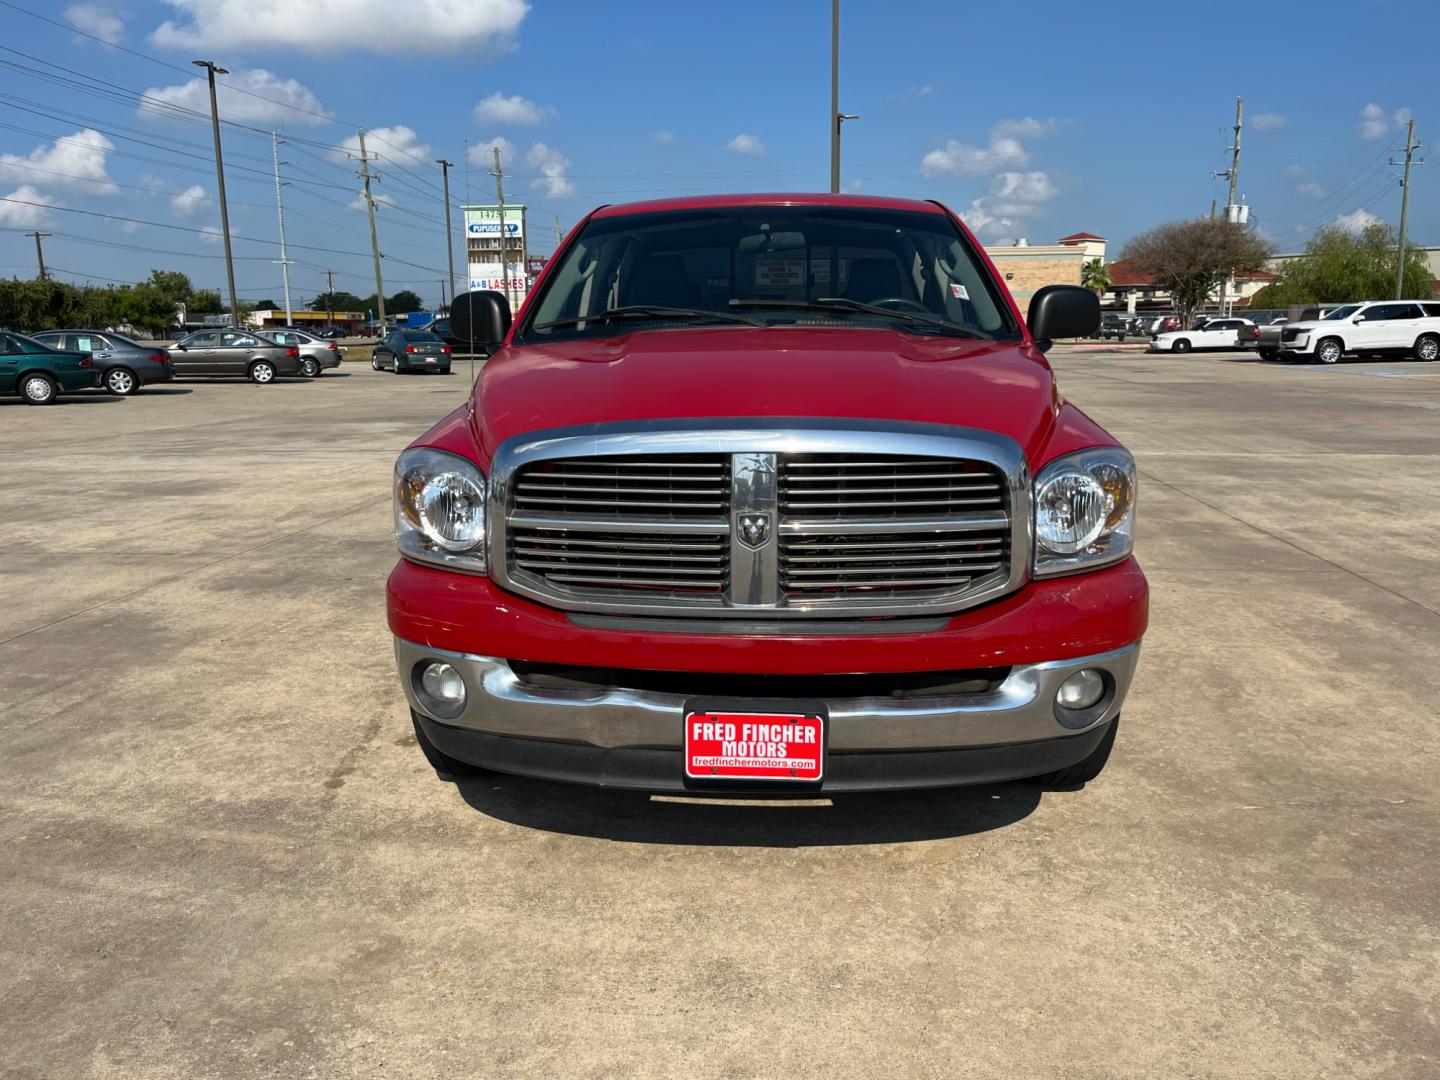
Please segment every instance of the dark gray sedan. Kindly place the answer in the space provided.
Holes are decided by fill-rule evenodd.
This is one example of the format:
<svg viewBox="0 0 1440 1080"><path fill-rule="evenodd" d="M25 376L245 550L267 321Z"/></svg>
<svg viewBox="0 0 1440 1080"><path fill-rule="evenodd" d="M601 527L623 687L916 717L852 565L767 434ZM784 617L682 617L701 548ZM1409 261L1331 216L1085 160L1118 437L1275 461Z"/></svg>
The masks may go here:
<svg viewBox="0 0 1440 1080"><path fill-rule="evenodd" d="M146 346L111 331L69 330L53 330L34 334L33 338L57 350L87 353L91 356L95 369L100 373L101 385L112 394L125 396L135 393L143 386L173 380L175 373L169 353L163 348Z"/></svg>
<svg viewBox="0 0 1440 1080"><path fill-rule="evenodd" d="M280 345L258 334L235 328L198 331L180 340L170 350L177 376L244 376L258 384L268 384L278 376L298 376L303 373L298 347Z"/></svg>
<svg viewBox="0 0 1440 1080"><path fill-rule="evenodd" d="M451 369L452 354L450 347L437 335L429 331L395 330L385 337L375 346L372 356L372 367L376 370L391 370L396 374L417 371L437 371L448 375Z"/></svg>

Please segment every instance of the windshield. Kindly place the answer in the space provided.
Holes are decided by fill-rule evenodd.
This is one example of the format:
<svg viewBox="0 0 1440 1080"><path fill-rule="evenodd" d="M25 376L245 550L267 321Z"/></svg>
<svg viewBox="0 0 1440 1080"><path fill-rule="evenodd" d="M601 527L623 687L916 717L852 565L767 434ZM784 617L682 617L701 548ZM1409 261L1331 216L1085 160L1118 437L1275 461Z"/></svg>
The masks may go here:
<svg viewBox="0 0 1440 1080"><path fill-rule="evenodd" d="M1359 305L1349 305L1338 308L1322 318L1325 321L1329 321L1342 320L1348 318L1359 310Z"/></svg>
<svg viewBox="0 0 1440 1080"><path fill-rule="evenodd" d="M883 326L909 332L1018 339L1019 335L994 283L972 248L943 214L864 207L804 206L744 206L607 217L591 220L551 273L519 336L536 340L611 335L664 326ZM626 317L597 320L594 316L624 308ZM833 298L846 303L816 306L815 301ZM861 310L853 305L881 305L885 311Z"/></svg>
<svg viewBox="0 0 1440 1080"><path fill-rule="evenodd" d="M401 334L403 340L409 342L436 342L440 340L435 334L427 331L406 331Z"/></svg>

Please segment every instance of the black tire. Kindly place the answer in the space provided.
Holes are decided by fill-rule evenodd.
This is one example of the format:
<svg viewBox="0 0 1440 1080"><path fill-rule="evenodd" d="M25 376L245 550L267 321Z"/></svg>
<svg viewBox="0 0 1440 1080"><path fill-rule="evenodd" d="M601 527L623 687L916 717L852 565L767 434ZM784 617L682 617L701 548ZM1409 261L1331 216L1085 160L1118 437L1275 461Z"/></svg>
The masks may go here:
<svg viewBox="0 0 1440 1080"><path fill-rule="evenodd" d="M20 396L30 405L49 405L54 403L58 397L59 389L54 379L45 374L32 372L22 376L19 385Z"/></svg>
<svg viewBox="0 0 1440 1080"><path fill-rule="evenodd" d="M412 709L412 722L416 739L420 749L440 780L447 782L454 782L461 778L478 775L486 770L454 758L444 753L429 740Z"/></svg>
<svg viewBox="0 0 1440 1080"><path fill-rule="evenodd" d="M250 380L254 383L262 385L272 383L276 377L277 373L275 366L268 360L256 360L250 366L247 373Z"/></svg>
<svg viewBox="0 0 1440 1080"><path fill-rule="evenodd" d="M377 358L372 354L372 358L371 363L372 369L378 372L382 370L382 369Z"/></svg>
<svg viewBox="0 0 1440 1080"><path fill-rule="evenodd" d="M1440 357L1440 338L1432 334L1424 334L1416 341L1413 352L1416 359L1425 362L1432 362Z"/></svg>
<svg viewBox="0 0 1440 1080"><path fill-rule="evenodd" d="M1172 346L1172 351L1183 353L1191 350L1191 343L1186 339L1181 338L1176 340Z"/></svg>
<svg viewBox="0 0 1440 1080"><path fill-rule="evenodd" d="M1343 342L1339 338L1329 337L1317 342L1314 352L1315 359L1324 364L1336 364L1343 354L1344 350Z"/></svg>
<svg viewBox="0 0 1440 1080"><path fill-rule="evenodd" d="M1277 351L1271 348L1259 348L1258 351L1259 358L1263 361L1272 361L1276 359Z"/></svg>
<svg viewBox="0 0 1440 1080"><path fill-rule="evenodd" d="M1065 768L1031 778L1028 782L1049 788L1072 788L1095 780L1102 772L1112 752L1120 720L1119 715L1111 722L1102 740L1090 754L1079 762Z"/></svg>
<svg viewBox="0 0 1440 1080"><path fill-rule="evenodd" d="M137 392L140 386L140 381L133 371L127 368L117 366L107 370L104 376L104 386L109 393L116 396L128 396Z"/></svg>
<svg viewBox="0 0 1440 1080"><path fill-rule="evenodd" d="M321 370L317 361L312 358L307 357L302 359L302 374L308 378L315 378L319 376Z"/></svg>
<svg viewBox="0 0 1440 1080"><path fill-rule="evenodd" d="M400 367L397 359L392 370L392 373L398 376L404 373Z"/></svg>

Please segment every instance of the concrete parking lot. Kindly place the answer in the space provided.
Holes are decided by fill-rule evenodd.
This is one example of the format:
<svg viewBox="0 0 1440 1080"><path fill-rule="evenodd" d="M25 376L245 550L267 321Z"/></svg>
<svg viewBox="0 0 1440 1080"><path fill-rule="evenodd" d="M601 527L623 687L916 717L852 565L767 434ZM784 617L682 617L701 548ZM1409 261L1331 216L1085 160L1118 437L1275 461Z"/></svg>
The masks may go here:
<svg viewBox="0 0 1440 1080"><path fill-rule="evenodd" d="M316 382L178 384L126 400L76 396L50 409L0 402L0 1073L8 1077L626 1077L721 1076L1421 1078L1440 1074L1440 770L1434 714L1440 697L1440 365L1397 362L1315 367L1263 366L1251 356L1056 350L1063 391L1134 449L1143 475L1138 550L1153 586L1153 623L1110 769L1085 790L1041 794L1023 785L782 805L665 802L496 776L457 786L438 782L414 745L384 622L382 584L391 564L389 475L395 453L464 397L469 376L399 378L352 363Z"/></svg>

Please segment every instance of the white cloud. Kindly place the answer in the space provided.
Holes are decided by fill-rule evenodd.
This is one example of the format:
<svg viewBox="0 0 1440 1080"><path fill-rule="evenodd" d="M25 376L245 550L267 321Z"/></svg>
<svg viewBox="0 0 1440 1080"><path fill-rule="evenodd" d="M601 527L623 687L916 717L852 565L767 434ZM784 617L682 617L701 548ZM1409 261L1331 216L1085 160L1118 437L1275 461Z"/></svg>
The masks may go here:
<svg viewBox="0 0 1440 1080"><path fill-rule="evenodd" d="M1313 200L1323 197L1326 193L1326 189L1311 177L1306 169L1298 165L1291 165L1284 170L1282 175L1290 186L1292 192L1299 197Z"/></svg>
<svg viewBox="0 0 1440 1080"><path fill-rule="evenodd" d="M734 137L727 143L725 148L731 152L748 155L757 156L765 154L766 148L762 140L756 135L743 133Z"/></svg>
<svg viewBox="0 0 1440 1080"><path fill-rule="evenodd" d="M1251 124L1257 131L1272 131L1284 128L1288 122L1286 116L1276 113L1258 113L1251 117Z"/></svg>
<svg viewBox="0 0 1440 1080"><path fill-rule="evenodd" d="M912 88L912 93L917 96L933 96L936 92L936 88L932 85L926 84Z"/></svg>
<svg viewBox="0 0 1440 1080"><path fill-rule="evenodd" d="M864 181L859 179L853 179L843 183L843 190L850 193L859 193L863 191L864 185Z"/></svg>
<svg viewBox="0 0 1440 1080"><path fill-rule="evenodd" d="M200 242L215 245L223 244L223 234L218 226L204 226L199 233ZM230 233L232 240L240 234L239 230L232 227Z"/></svg>
<svg viewBox="0 0 1440 1080"><path fill-rule="evenodd" d="M930 151L921 160L920 171L923 176L932 177L947 175L981 175L1022 168L1029 163L1029 155L1020 139L1044 137L1054 132L1056 123L1053 119L1042 121L1032 117L1002 119L991 127L986 146L979 146L950 139L943 146Z"/></svg>
<svg viewBox="0 0 1440 1080"><path fill-rule="evenodd" d="M673 132L666 130L662 130L654 133L652 137L655 142L664 145L670 145L676 142L676 137Z"/></svg>
<svg viewBox="0 0 1440 1080"><path fill-rule="evenodd" d="M542 143L536 142L526 154L526 162L539 171L540 175L532 183L532 187L544 188L550 197L560 197L574 194L576 189L566 175L573 162L558 151Z"/></svg>
<svg viewBox="0 0 1440 1080"><path fill-rule="evenodd" d="M541 106L518 95L506 97L500 92L496 92L477 103L472 113L477 122L516 125L536 125L546 116L556 111L551 106Z"/></svg>
<svg viewBox="0 0 1440 1080"><path fill-rule="evenodd" d="M17 202L0 201L0 225L15 227L34 227L46 224L50 216L48 210L43 206L26 205L30 203L46 203L52 206L61 205L49 199L32 186L23 184L3 198L17 200Z"/></svg>
<svg viewBox="0 0 1440 1080"><path fill-rule="evenodd" d="M181 17L161 24L150 37L156 46L182 50L223 49L232 53L248 49L296 49L304 52L337 54L345 50L416 54L438 52L480 60L509 49L530 5L524 0L413 0L399 8L390 0L265 0L236 3L231 0L168 0Z"/></svg>
<svg viewBox="0 0 1440 1080"><path fill-rule="evenodd" d="M1398 128L1405 126L1411 118L1411 110L1407 107L1400 107L1391 117L1384 108L1375 103L1369 103L1360 112L1360 133L1362 138L1373 141L1382 139L1389 135L1393 127Z"/></svg>
<svg viewBox="0 0 1440 1080"><path fill-rule="evenodd" d="M170 201L170 207L172 214L181 217L189 217L205 209L209 201L205 190L201 184L194 184L173 196Z"/></svg>
<svg viewBox="0 0 1440 1080"><path fill-rule="evenodd" d="M1358 234L1371 225L1382 224L1382 219L1363 208L1359 208L1349 213L1342 214L1333 220L1332 224L1349 233Z"/></svg>
<svg viewBox="0 0 1440 1080"><path fill-rule="evenodd" d="M485 141L471 144L468 150L468 159L471 164L487 169L494 168L494 149L500 149L503 167L505 162L514 160L517 153L517 146L502 136L498 136Z"/></svg>
<svg viewBox="0 0 1440 1080"><path fill-rule="evenodd" d="M377 127L366 131L366 151L372 161L377 159L394 161L411 167L419 161L428 162L431 157L431 147L421 141L414 130L404 124L390 127ZM330 160L342 163L359 159L359 137L357 133L342 141L339 148L329 152Z"/></svg>
<svg viewBox="0 0 1440 1080"><path fill-rule="evenodd" d="M1023 172L1002 172L992 179L990 193L972 201L970 208L960 215L972 230L995 236L1005 231L1022 227L1059 194L1058 190L1046 172L1040 171Z"/></svg>
<svg viewBox="0 0 1440 1080"><path fill-rule="evenodd" d="M38 146L28 155L0 154L0 180L32 181L50 186L78 186L90 193L113 194L118 190L107 172L106 155L114 149L114 143L93 129L84 129L72 135L58 138L51 143Z"/></svg>
<svg viewBox="0 0 1440 1080"><path fill-rule="evenodd" d="M397 205L395 199L388 194L372 191L372 199L377 205L377 210L382 206L393 207ZM368 210L363 192L348 204L348 209L362 212Z"/></svg>
<svg viewBox="0 0 1440 1080"><path fill-rule="evenodd" d="M295 79L285 79L264 69L256 68L217 77L217 102L220 113L224 119L244 123L324 124L331 116L314 93ZM210 106L207 81L202 78L185 83L148 89L138 112L148 118L167 117L173 107L209 116Z"/></svg>
<svg viewBox="0 0 1440 1080"><path fill-rule="evenodd" d="M73 27L111 44L117 44L123 39L124 23L107 6L91 3L79 3L67 7L64 12L64 18Z"/></svg>

